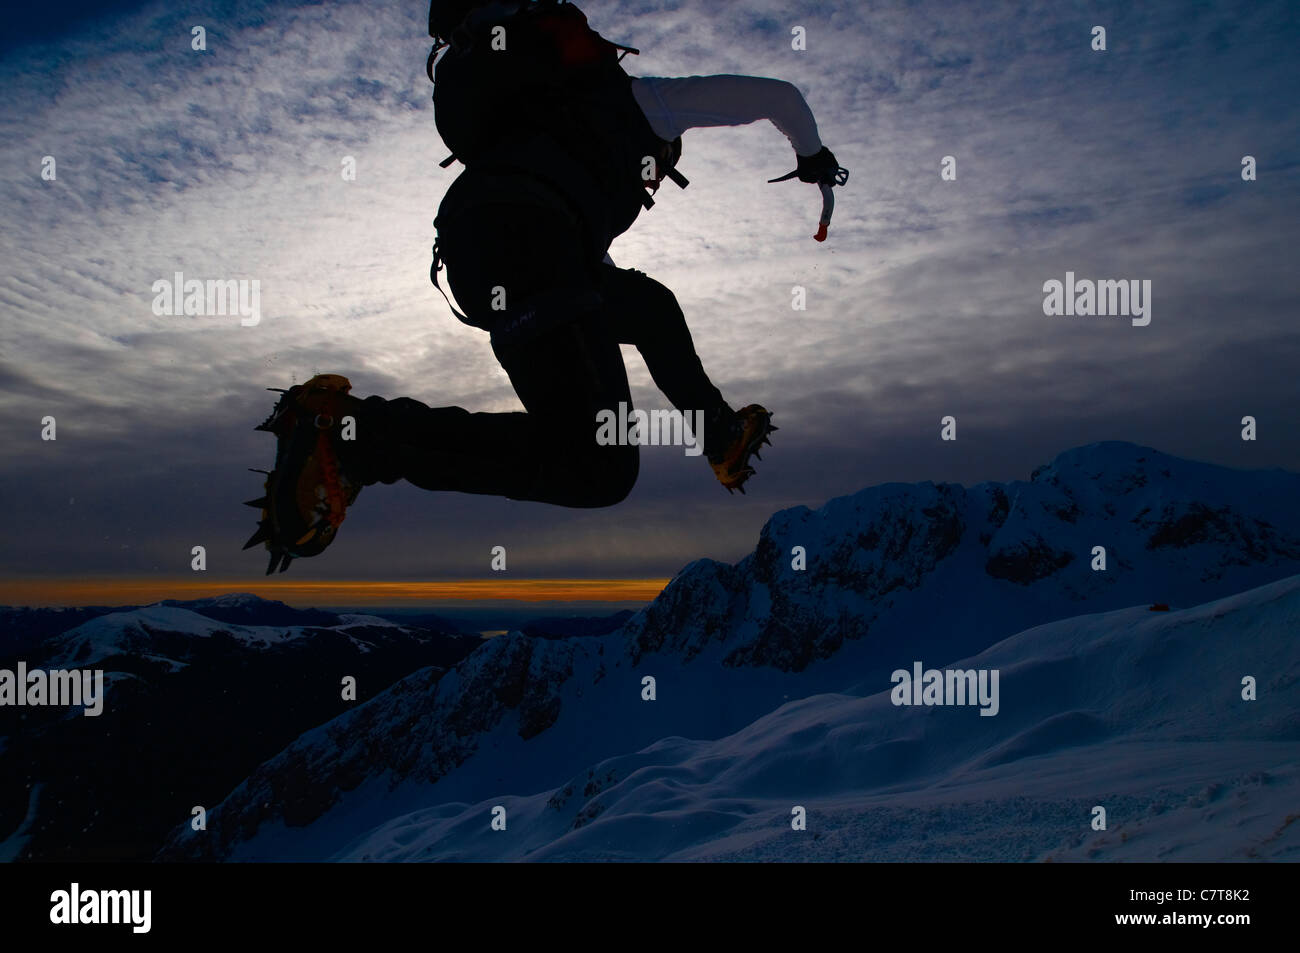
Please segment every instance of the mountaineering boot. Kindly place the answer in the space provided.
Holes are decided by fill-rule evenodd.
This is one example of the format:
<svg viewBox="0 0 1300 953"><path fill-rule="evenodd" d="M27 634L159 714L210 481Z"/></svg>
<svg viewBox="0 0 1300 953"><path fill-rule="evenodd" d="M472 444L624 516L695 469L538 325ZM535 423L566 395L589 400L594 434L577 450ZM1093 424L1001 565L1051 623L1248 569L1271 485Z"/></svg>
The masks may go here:
<svg viewBox="0 0 1300 953"><path fill-rule="evenodd" d="M356 499L363 483L349 467L343 436L343 417L355 414L362 402L348 394L351 384L344 376L324 374L284 391L268 419L254 429L274 433L278 442L274 469L265 475L265 495L246 504L262 510L258 529L243 547L247 549L262 541L271 555L266 574L287 569L292 558L319 555L333 540L348 508Z"/></svg>
<svg viewBox="0 0 1300 953"><path fill-rule="evenodd" d="M770 423L772 414L759 405L751 404L736 412L723 439L713 441L715 448L708 455L709 461L716 476L729 493L738 490L744 494L744 484L756 471L749 464L750 456L761 460L758 450L762 444L770 445L769 433L778 429Z"/></svg>

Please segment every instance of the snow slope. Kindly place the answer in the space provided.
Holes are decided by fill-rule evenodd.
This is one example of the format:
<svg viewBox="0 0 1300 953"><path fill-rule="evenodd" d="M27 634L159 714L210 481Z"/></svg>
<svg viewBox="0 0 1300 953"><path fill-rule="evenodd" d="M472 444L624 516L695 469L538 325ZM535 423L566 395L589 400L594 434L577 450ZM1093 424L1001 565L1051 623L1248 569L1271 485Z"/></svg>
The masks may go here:
<svg viewBox="0 0 1300 953"><path fill-rule="evenodd" d="M886 689L868 697L818 695L785 705L734 734L712 742L673 738L592 766L557 788L522 797L506 791L472 805L441 804L392 819L337 854L340 860L870 859L997 860L1061 859L1188 860L1300 859L1300 575L1251 591L1181 612L1155 613L1141 607L1075 618L1030 629L952 667L1000 669L1001 711L983 718L973 708L895 707ZM1258 681L1258 700L1242 700L1241 678L1252 673ZM791 830L791 810L797 804L808 811L807 831ZM498 803L507 809L506 831L491 830L491 811ZM1091 830L1093 806L1107 808L1107 830Z"/></svg>
<svg viewBox="0 0 1300 953"><path fill-rule="evenodd" d="M148 655L157 631L196 638L209 639L218 634L225 634L247 648L264 648L302 636L301 627L249 627L220 622L184 609L159 606L152 606L125 612L111 613L89 621L52 640L48 667L90 667L107 658L120 655Z"/></svg>

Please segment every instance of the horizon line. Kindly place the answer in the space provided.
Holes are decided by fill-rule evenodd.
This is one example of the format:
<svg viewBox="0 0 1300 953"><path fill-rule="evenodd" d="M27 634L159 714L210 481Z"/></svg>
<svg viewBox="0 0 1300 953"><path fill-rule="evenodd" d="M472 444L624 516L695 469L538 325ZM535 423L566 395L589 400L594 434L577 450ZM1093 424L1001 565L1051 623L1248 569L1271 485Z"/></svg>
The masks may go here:
<svg viewBox="0 0 1300 953"><path fill-rule="evenodd" d="M563 578L502 580L489 578L426 581L342 580L298 581L236 577L199 581L177 577L140 578L84 577L76 579L0 579L0 605L15 607L66 607L151 604L165 599L190 600L234 593L250 593L262 598L329 606L369 606L425 604L503 602L650 602L668 585L668 578L592 579Z"/></svg>

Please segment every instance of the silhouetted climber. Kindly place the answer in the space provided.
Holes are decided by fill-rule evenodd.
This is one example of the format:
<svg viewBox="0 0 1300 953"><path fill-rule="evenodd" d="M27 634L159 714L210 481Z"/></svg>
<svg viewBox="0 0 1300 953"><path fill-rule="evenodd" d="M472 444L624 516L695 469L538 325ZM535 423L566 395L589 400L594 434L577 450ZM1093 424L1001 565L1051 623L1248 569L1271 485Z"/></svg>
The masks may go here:
<svg viewBox="0 0 1300 953"><path fill-rule="evenodd" d="M795 148L799 180L820 185L826 201L819 241L829 220L830 188L848 176L821 142L814 117L796 86L781 80L731 75L633 79L621 68L621 56L634 51L603 39L574 5L556 0L501 2L432 0L428 31L436 41L428 62L438 131L464 170L447 190L435 221L433 284L445 261L448 284L465 311L458 319L489 332L493 351L527 411L522 413L471 413L459 407L432 408L411 398L353 398L347 378L325 374L287 390L261 428L279 436L275 469L267 475L262 520L248 547L264 541L271 554L268 573L326 548L362 486L405 479L418 486L580 507L606 507L624 499L638 478L638 446L598 443L596 415L632 405L619 343L636 345L655 383L684 417L703 411L703 450L723 487L743 490L753 457L772 429L769 412L755 403L734 412L701 366L680 307L671 291L640 271L615 267L607 254L612 241L630 227L665 177L686 186L676 168L685 129L771 120ZM344 439L346 417L354 420L355 439Z"/></svg>

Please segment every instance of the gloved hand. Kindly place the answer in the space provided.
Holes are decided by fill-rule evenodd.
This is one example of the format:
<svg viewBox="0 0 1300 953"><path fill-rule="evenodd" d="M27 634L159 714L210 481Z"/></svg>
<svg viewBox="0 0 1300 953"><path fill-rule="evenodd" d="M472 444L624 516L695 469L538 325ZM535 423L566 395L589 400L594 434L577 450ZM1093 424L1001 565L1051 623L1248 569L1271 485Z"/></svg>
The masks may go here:
<svg viewBox="0 0 1300 953"><path fill-rule="evenodd" d="M797 177L801 182L830 185L843 184L840 168L834 154L824 145L821 150L812 156L797 156Z"/></svg>

